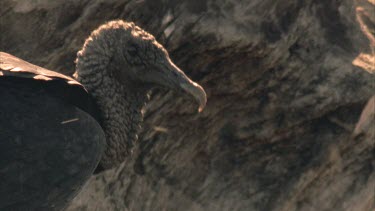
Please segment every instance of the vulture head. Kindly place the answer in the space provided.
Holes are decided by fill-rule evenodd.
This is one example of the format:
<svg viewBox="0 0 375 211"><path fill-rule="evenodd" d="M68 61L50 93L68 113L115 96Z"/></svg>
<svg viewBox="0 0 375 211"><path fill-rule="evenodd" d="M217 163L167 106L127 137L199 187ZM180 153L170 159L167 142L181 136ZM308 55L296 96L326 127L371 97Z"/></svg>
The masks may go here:
<svg viewBox="0 0 375 211"><path fill-rule="evenodd" d="M77 54L75 78L82 83L95 100L98 105L100 112L101 125L106 135L106 139L107 145L98 168L106 169L110 168L122 162L132 149L133 143L137 140L140 127L143 117L142 109L148 99L148 94L151 88L156 87L162 87L187 94L196 100L198 104L198 111L202 111L206 103L206 94L203 88L192 80L180 69L172 62L167 52L163 46L157 42L153 36L132 23L119 20L109 22L95 30L85 42L84 46Z"/></svg>

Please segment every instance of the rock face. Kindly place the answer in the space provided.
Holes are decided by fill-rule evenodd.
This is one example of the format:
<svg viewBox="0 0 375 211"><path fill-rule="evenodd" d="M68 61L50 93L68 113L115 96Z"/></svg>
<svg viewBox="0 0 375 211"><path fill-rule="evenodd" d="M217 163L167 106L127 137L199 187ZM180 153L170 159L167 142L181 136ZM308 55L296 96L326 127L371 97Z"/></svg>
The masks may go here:
<svg viewBox="0 0 375 211"><path fill-rule="evenodd" d="M207 89L208 103L203 113L196 114L194 103L177 97L174 93L166 93L162 90L156 90L150 103L146 108L144 128L132 157L117 168L93 177L67 210L73 211L82 210L303 210L373 210L375 178L373 162L374 142L374 97L360 117L364 106L375 92L374 76L359 67L372 67L370 58L368 65L354 65L353 61L362 53L373 57L368 36L364 34L358 21L358 12L370 29L375 18L370 15L375 6L372 0L345 1L256 0L178 1L166 0L92 1L2 0L0 4L1 49L38 65L68 74L74 71L75 54L91 31L105 21L119 18L134 22L156 36L158 40L166 46L176 64Z"/></svg>

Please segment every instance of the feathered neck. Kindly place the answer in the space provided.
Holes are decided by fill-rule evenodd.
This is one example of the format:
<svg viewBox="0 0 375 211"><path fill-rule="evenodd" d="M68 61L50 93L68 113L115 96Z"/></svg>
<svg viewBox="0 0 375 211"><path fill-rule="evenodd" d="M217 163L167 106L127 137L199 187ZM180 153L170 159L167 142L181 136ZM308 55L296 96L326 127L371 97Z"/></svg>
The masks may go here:
<svg viewBox="0 0 375 211"><path fill-rule="evenodd" d="M106 36L105 39L100 39L97 34L96 37L92 35L86 42L82 50L78 52L76 63L76 72L73 76L81 83L82 83L95 100L98 105L100 112L101 124L106 135L107 146L100 162L100 166L105 169L113 167L124 161L126 157L130 153L133 143L138 140L138 135L143 119L142 109L149 98L148 91L146 88L138 87L130 80L129 81L123 80L119 81L115 74L118 71L127 71L125 70L120 70L118 65L114 64L115 62L113 58L116 53L111 37Z"/></svg>

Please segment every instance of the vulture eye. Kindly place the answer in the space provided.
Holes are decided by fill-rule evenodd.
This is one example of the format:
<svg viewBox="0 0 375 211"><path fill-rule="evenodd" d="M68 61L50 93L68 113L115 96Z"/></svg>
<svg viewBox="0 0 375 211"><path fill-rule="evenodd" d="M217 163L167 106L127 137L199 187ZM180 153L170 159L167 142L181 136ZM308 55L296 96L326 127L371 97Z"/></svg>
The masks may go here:
<svg viewBox="0 0 375 211"><path fill-rule="evenodd" d="M127 50L130 56L135 57L137 54L137 49L134 47L132 46L127 49Z"/></svg>

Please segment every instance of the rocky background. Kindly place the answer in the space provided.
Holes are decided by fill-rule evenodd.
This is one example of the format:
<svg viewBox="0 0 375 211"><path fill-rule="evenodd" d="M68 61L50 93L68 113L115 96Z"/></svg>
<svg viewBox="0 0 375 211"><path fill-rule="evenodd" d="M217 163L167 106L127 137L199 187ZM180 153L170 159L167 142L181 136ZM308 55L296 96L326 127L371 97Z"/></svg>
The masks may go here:
<svg viewBox="0 0 375 211"><path fill-rule="evenodd" d="M68 74L73 73L75 55L91 31L107 20L122 19L134 22L156 36L159 41L166 46L176 64L207 90L208 104L203 113L195 114L196 104L173 93L155 89L151 102L146 108L144 128L133 155L122 166L92 177L68 209L69 211L90 210L283 210L338 210L369 211L374 209L374 197L375 177L374 169L375 109L375 98L370 99L375 89L374 65L375 0L277 0L54 0L0 0L0 50L8 52L40 66Z"/></svg>

